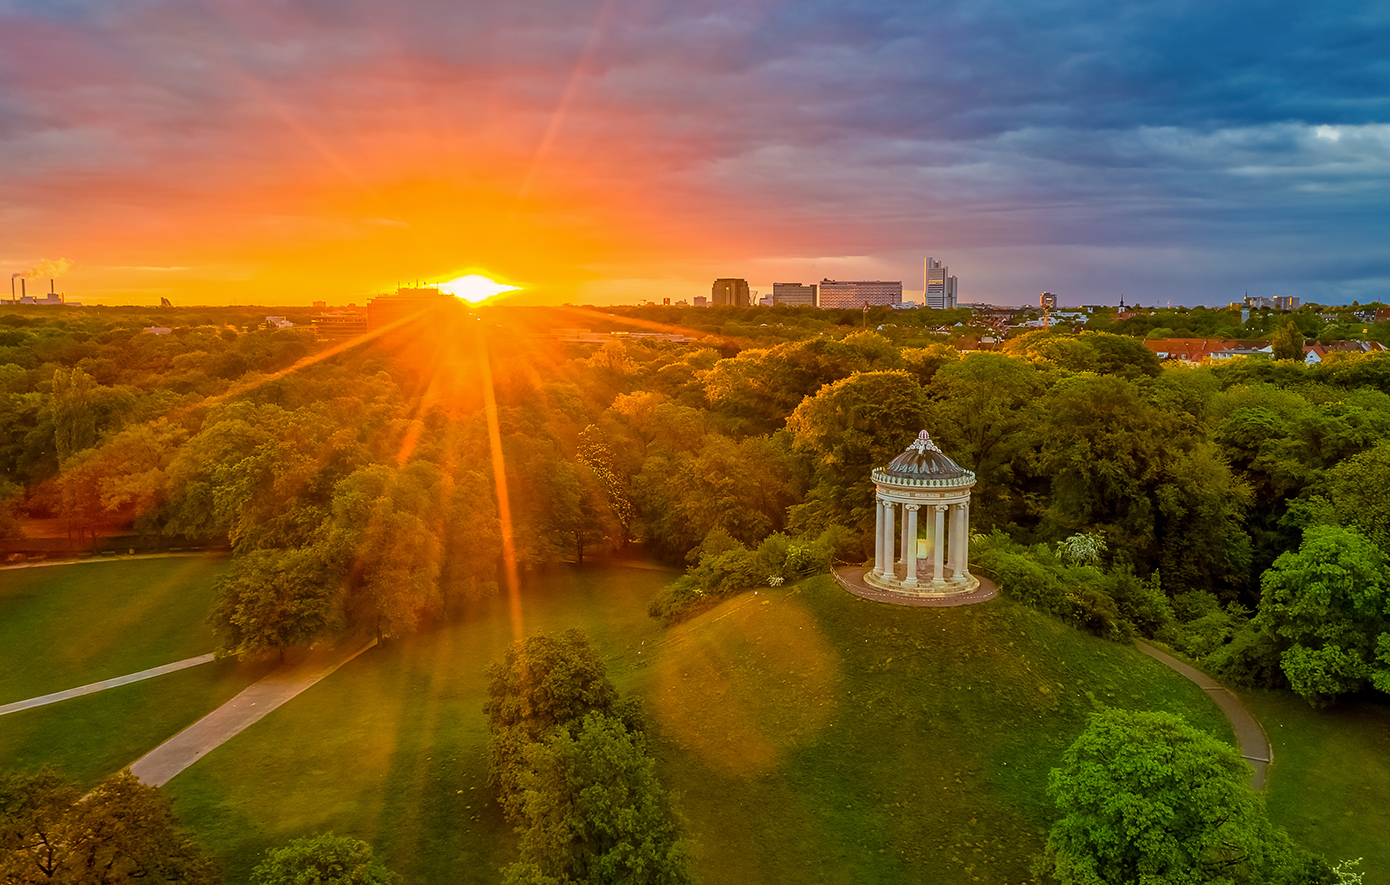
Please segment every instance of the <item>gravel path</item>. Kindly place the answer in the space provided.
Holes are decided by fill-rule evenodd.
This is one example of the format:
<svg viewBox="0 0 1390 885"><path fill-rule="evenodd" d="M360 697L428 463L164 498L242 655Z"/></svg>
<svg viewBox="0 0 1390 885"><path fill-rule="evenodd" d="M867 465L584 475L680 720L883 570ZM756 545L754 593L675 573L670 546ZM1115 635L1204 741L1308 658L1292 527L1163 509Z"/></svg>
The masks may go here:
<svg viewBox="0 0 1390 885"><path fill-rule="evenodd" d="M11 703L0 706L0 716L65 700L136 682L210 662L214 659L214 654L208 654L89 684L83 686Z"/></svg>
<svg viewBox="0 0 1390 885"><path fill-rule="evenodd" d="M150 786L161 786L205 755L376 644L376 638L368 641L338 648L312 651L303 659L276 669L226 703L129 766L132 774Z"/></svg>
<svg viewBox="0 0 1390 885"><path fill-rule="evenodd" d="M1204 673L1176 659L1141 640L1137 640L1136 645L1140 651L1174 670L1196 684L1209 694L1231 723L1234 730L1239 750L1253 768L1252 788L1259 791L1265 787L1268 769L1272 764L1272 748L1261 725L1235 694Z"/></svg>

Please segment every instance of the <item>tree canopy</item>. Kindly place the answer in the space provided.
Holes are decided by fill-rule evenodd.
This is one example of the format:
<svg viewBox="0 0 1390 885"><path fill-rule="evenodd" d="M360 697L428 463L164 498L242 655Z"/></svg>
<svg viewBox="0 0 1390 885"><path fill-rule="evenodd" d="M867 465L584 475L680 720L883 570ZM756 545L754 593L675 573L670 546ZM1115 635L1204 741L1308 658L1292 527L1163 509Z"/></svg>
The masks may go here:
<svg viewBox="0 0 1390 885"><path fill-rule="evenodd" d="M1250 768L1233 748L1193 728L1173 714L1108 710L1096 713L1050 777L1048 791L1061 816L1050 831L1040 867L1066 885L1130 885L1146 883L1169 885L1270 885L1282 883L1331 881L1323 865L1295 851L1284 832L1269 822L1262 799L1249 789Z"/></svg>

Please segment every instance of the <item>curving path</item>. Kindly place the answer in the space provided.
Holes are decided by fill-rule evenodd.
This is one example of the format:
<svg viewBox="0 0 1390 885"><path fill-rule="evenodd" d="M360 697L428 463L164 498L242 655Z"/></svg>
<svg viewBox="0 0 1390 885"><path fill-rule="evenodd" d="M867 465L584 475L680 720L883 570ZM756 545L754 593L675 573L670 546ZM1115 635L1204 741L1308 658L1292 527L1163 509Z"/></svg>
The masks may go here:
<svg viewBox="0 0 1390 885"><path fill-rule="evenodd" d="M1206 674L1140 640L1136 640L1135 644L1141 652L1174 670L1199 686L1211 697L1231 723L1234 730L1239 750L1253 768L1251 788L1260 791L1265 787L1268 769L1272 764L1272 748L1262 727L1236 695Z"/></svg>

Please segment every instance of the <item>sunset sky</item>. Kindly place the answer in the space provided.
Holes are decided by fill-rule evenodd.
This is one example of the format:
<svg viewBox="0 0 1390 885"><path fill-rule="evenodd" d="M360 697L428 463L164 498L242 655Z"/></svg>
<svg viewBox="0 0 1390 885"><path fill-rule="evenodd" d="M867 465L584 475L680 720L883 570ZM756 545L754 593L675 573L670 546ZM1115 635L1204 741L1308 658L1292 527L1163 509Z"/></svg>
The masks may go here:
<svg viewBox="0 0 1390 885"><path fill-rule="evenodd" d="M28 272L44 261L72 261L57 287L84 303L269 304L361 301L397 285L480 272L523 288L507 297L533 302L606 303L706 295L715 276L739 276L766 292L774 281L898 279L920 293L924 256L948 263L964 301L1029 304L1046 288L1066 303L1223 304L1247 293L1335 303L1390 298L1390 3L1374 2L1095 2L1056 0L722 2L642 0L177 0L0 0L0 273Z"/></svg>

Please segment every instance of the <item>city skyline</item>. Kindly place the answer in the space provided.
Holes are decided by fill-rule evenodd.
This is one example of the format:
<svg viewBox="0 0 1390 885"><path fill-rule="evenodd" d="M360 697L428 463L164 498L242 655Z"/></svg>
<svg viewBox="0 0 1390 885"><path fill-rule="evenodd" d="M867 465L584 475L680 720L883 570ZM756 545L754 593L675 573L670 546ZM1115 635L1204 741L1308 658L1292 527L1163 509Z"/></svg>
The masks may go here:
<svg viewBox="0 0 1390 885"><path fill-rule="evenodd" d="M913 298L925 254L940 258L961 281L960 301L1023 305L1047 289L1067 303L1226 304L1247 294L1335 304L1390 298L1390 72L1381 49L1390 37L1390 12L1375 4L1123 8L1100 15L1079 4L767 4L491 3L319 4L97 3L0 0L0 272L40 274L71 261L56 287L83 303L297 303L361 301L408 279L448 280L474 271L520 287L515 303L604 303L693 298L732 273L767 293L775 280L905 280Z"/></svg>

